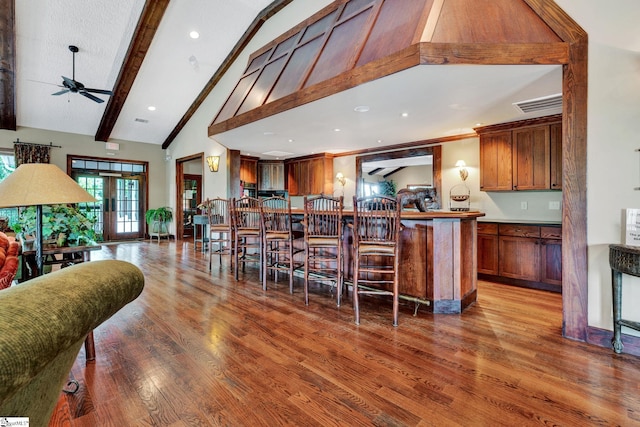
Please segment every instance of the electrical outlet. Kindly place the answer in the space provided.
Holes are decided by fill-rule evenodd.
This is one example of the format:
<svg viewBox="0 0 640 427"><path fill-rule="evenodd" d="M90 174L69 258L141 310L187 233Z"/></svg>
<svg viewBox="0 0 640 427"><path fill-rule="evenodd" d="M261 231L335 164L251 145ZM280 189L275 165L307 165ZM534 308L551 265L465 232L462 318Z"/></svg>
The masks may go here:
<svg viewBox="0 0 640 427"><path fill-rule="evenodd" d="M559 210L560 208L560 202L558 201L550 201L549 204L549 210Z"/></svg>
<svg viewBox="0 0 640 427"><path fill-rule="evenodd" d="M528 202L524 201L522 201L520 205L520 208L523 210L527 210L528 208Z"/></svg>

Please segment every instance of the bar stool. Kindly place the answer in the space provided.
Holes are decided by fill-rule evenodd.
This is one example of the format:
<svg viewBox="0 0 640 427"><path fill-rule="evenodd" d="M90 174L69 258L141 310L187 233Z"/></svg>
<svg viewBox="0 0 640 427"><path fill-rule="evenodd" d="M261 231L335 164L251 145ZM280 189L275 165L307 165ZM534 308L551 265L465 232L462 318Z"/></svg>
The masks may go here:
<svg viewBox="0 0 640 427"><path fill-rule="evenodd" d="M208 247L209 251L209 270L212 270L212 260L214 252L218 254L220 265L222 265L222 254L227 253L232 254L233 237L229 205L229 199L219 198L207 199L203 204L207 214L209 227ZM218 245L218 249L214 250L214 244ZM230 264L233 265L232 259Z"/></svg>
<svg viewBox="0 0 640 427"><path fill-rule="evenodd" d="M260 205L259 199L250 197L244 197L237 199L232 199L231 204L232 230L234 244L232 249L234 262L234 276L237 281L239 278L239 268L241 263L243 272L245 271L245 264L249 262L256 262L262 269L262 243Z"/></svg>
<svg viewBox="0 0 640 427"><path fill-rule="evenodd" d="M321 194L320 196L309 198L304 196L304 219L302 223L304 228L304 243L305 249L304 276L305 305L309 304L309 280L324 281L328 278L336 283L337 306L340 306L344 281L343 277L344 271L343 265L344 261L342 244L343 240L343 196L337 198Z"/></svg>
<svg viewBox="0 0 640 427"><path fill-rule="evenodd" d="M400 216L401 204L399 198L375 195L360 198L354 197L353 247L354 255L353 299L356 325L360 324L359 299L361 294L391 295L393 302L393 326L398 326L399 298L398 278L399 262Z"/></svg>
<svg viewBox="0 0 640 427"><path fill-rule="evenodd" d="M274 279L277 283L279 272L287 272L289 276L289 283L290 293L293 293L293 274L295 269L302 265L300 261L297 265L293 256L303 251L294 246L294 242L302 237L302 233L293 229L290 200L277 196L262 199L260 203L262 238L262 280L263 290L267 290L267 277L270 271L274 273Z"/></svg>

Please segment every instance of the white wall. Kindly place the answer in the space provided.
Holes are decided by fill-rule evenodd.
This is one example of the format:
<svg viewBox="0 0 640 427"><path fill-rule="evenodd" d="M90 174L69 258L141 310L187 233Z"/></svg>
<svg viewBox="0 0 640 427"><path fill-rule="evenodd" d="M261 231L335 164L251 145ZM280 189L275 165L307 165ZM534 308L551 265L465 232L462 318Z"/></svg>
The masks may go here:
<svg viewBox="0 0 640 427"><path fill-rule="evenodd" d="M119 144L119 151L112 156L107 154L104 142L95 141L92 136L65 133L29 128L18 128L18 131L0 130L0 147L13 149L13 143L17 138L22 142L59 145L63 148L51 148L51 163L56 165L66 172L67 164L67 155L80 155L100 157L116 160L136 160L149 162L149 207L157 207L166 205L168 201L166 197L165 185L166 179L166 168L163 150L160 145L117 140L109 140Z"/></svg>

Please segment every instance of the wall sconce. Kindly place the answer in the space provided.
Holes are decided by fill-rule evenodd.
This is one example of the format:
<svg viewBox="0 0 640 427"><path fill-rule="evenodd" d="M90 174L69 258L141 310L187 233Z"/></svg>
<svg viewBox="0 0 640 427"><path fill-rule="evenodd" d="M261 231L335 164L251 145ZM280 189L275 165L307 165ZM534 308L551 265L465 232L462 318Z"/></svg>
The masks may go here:
<svg viewBox="0 0 640 427"><path fill-rule="evenodd" d="M460 178L461 176L462 181L466 181L468 177L468 171L466 168L466 164L464 160L458 160L455 165L455 166L459 168Z"/></svg>
<svg viewBox="0 0 640 427"><path fill-rule="evenodd" d="M220 156L207 156L207 161L209 168L211 172L218 172Z"/></svg>

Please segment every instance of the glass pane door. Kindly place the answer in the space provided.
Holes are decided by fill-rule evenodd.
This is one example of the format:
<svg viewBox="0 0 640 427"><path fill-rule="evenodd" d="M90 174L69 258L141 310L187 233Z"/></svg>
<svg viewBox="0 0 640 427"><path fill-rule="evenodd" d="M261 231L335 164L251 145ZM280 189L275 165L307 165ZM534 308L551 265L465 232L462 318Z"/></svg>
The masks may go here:
<svg viewBox="0 0 640 427"><path fill-rule="evenodd" d="M95 229L102 237L104 241L135 239L144 237L144 224L142 184L143 180L141 176L124 177L116 176L86 175L82 174L74 176L77 182L98 200L97 202L80 204L80 209L89 217L96 219Z"/></svg>

